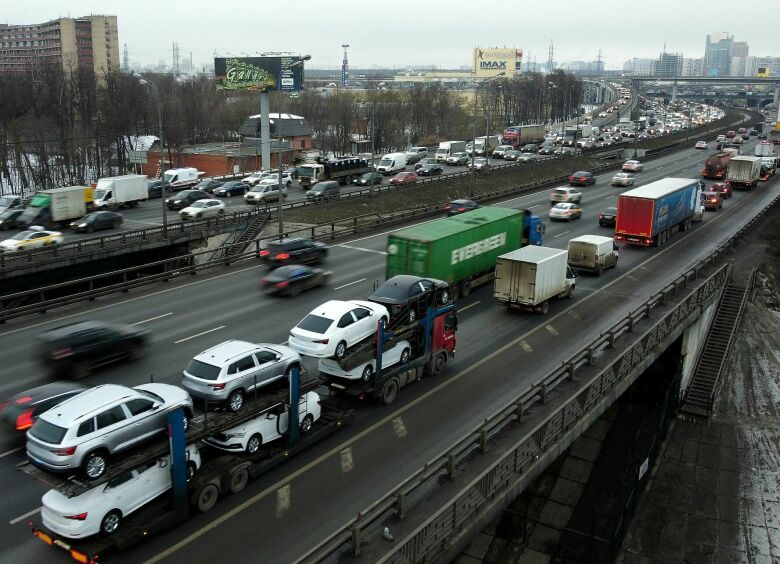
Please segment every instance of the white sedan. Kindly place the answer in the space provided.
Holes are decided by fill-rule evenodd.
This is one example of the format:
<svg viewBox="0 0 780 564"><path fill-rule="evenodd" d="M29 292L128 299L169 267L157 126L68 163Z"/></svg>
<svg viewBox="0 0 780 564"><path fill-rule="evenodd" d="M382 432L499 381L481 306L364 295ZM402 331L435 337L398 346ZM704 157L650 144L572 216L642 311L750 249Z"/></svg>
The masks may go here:
<svg viewBox="0 0 780 564"><path fill-rule="evenodd" d="M625 172L641 172L643 169L643 165L640 161L636 160L628 160L623 164L622 169Z"/></svg>
<svg viewBox="0 0 780 564"><path fill-rule="evenodd" d="M114 534L120 527L122 520L171 488L170 458L166 456L118 475L106 483L92 488L77 496L68 497L56 490L51 490L43 496L41 514L44 526L55 533L71 539L80 539L101 533L105 535ZM194 445L189 445L186 450L188 476L192 476L201 464L200 454Z"/></svg>
<svg viewBox="0 0 780 564"><path fill-rule="evenodd" d="M582 209L579 204L569 203L558 203L550 209L549 216L550 220L560 220L569 221L582 217Z"/></svg>
<svg viewBox="0 0 780 564"><path fill-rule="evenodd" d="M242 180L251 186L254 186L264 178L270 175L271 173L267 171L257 171L242 179Z"/></svg>
<svg viewBox="0 0 780 564"><path fill-rule="evenodd" d="M179 212L182 220L193 219L198 219L223 215L225 212L225 205L221 200L213 199L202 199L194 202L189 206L183 209Z"/></svg>
<svg viewBox="0 0 780 564"><path fill-rule="evenodd" d="M613 177L611 181L611 186L628 186L633 185L635 180L633 176L627 173L616 173Z"/></svg>
<svg viewBox="0 0 780 564"><path fill-rule="evenodd" d="M342 369L338 362L332 359L320 359L318 363L318 368L321 373L343 379L350 380L360 380L369 381L376 370L376 358L372 359L350 370L346 370ZM401 340L392 348L383 352L382 357L382 369L388 368L397 364L405 364L409 361L411 353L411 346L409 342L405 340Z"/></svg>
<svg viewBox="0 0 780 564"><path fill-rule="evenodd" d="M255 418L241 425L209 437L203 441L208 444L222 450L237 452L242 451L248 454L256 454L262 446L286 435L289 425L289 412L285 404L280 413L273 408L260 414ZM320 396L315 392L310 392L300 397L299 406L299 424L301 433L308 432L321 415Z"/></svg>
<svg viewBox="0 0 780 564"><path fill-rule="evenodd" d="M0 242L0 251L5 252L12 252L40 248L44 246L60 244L64 242L64 238L62 233L57 231L48 231L33 225L30 229L18 233L10 238Z"/></svg>
<svg viewBox="0 0 780 564"><path fill-rule="evenodd" d="M320 358L334 357L340 359L344 357L348 348L376 333L378 321L383 318L386 324L390 317L389 312L384 306L372 302L355 300L346 301L332 300L316 308L299 322L290 332L288 346L300 354Z"/></svg>

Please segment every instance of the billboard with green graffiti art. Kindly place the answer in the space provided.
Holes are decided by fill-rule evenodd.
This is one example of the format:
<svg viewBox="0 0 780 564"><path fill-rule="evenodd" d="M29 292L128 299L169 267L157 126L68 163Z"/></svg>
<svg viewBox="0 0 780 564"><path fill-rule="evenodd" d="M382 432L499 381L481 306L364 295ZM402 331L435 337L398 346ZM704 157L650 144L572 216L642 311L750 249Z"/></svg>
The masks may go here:
<svg viewBox="0 0 780 564"><path fill-rule="evenodd" d="M215 78L218 89L229 90L279 91L296 92L303 89L303 65L299 62L301 58L293 56L273 56L271 57L239 57L215 58Z"/></svg>

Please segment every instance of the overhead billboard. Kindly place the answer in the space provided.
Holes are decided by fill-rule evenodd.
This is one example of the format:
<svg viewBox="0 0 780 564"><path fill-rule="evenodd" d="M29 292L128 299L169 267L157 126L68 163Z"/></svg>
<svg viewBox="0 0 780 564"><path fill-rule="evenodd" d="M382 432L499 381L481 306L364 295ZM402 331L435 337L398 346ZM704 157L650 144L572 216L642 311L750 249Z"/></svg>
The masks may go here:
<svg viewBox="0 0 780 564"><path fill-rule="evenodd" d="M488 77L497 75L503 72L507 76L520 74L522 67L522 62L523 50L514 48L478 48L474 48L473 61L473 67L475 75L479 77Z"/></svg>
<svg viewBox="0 0 780 564"><path fill-rule="evenodd" d="M215 70L215 79L218 89L229 90L277 91L296 92L303 89L304 78L303 65L300 57L292 56L266 56L264 57L223 57L215 58L214 66Z"/></svg>

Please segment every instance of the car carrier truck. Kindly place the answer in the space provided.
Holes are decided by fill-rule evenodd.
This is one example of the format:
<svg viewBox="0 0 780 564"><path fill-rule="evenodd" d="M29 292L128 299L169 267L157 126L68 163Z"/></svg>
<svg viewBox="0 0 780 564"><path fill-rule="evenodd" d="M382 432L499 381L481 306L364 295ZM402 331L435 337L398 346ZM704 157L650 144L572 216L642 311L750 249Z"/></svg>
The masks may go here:
<svg viewBox="0 0 780 564"><path fill-rule="evenodd" d="M648 246L662 246L676 231L684 231L690 228L699 205L699 181L694 179L674 178L665 178L623 193L618 196L617 215L615 230L615 240L635 245Z"/></svg>
<svg viewBox="0 0 780 564"><path fill-rule="evenodd" d="M496 257L526 245L541 245L544 226L539 217L533 215L528 211L488 206L446 218L400 230L388 236L387 247L386 280L398 274L407 274L442 280L452 285L455 298L468 295L471 289L493 280Z"/></svg>
<svg viewBox="0 0 780 564"><path fill-rule="evenodd" d="M183 410L178 409L168 414L168 434L115 457L101 478L90 482L80 477L50 473L28 462L21 463L17 469L32 476L63 495L71 498L85 493L93 488L102 488L118 477L166 456L170 456L172 488L123 519L116 532L109 536L98 535L76 540L55 533L44 526L39 516L31 518L30 525L35 536L53 548L65 550L74 559L83 563L97 563L109 551L127 549L154 533L174 527L188 520L192 513L210 511L222 495L241 493L251 478L262 475L343 426L351 417L353 411L337 398L320 398L321 417L311 426L301 424L298 409L305 395L322 385L317 375L302 373L297 367L292 370L288 386L257 391L239 412L217 412L205 410L193 417L186 429ZM281 413L287 413L287 429L282 438L260 449L254 455L229 453L204 445L202 441L257 418ZM201 465L194 475L188 475L187 448L196 443L200 451Z"/></svg>

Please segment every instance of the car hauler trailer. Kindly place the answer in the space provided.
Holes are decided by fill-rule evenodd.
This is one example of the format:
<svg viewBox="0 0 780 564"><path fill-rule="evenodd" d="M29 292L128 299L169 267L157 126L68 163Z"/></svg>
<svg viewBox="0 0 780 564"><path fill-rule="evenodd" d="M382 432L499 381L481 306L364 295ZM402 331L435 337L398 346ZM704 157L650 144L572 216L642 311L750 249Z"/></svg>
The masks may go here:
<svg viewBox="0 0 780 564"><path fill-rule="evenodd" d="M183 411L179 409L169 413L168 436L142 445L113 458L110 466L101 478L91 482L75 476L50 473L28 462L20 463L17 468L67 497L76 497L95 487L102 487L124 473L165 456L170 456L172 486L170 490L123 519L117 531L109 536L98 535L76 540L58 534L46 528L38 517L31 519L30 524L33 534L47 544L65 550L77 561L92 564L102 560L105 552L127 549L150 535L185 522L193 512L207 512L215 506L220 496L242 491L250 479L264 474L299 452L311 446L342 427L351 418L352 412L339 398L320 398L321 416L305 434L301 434L298 409L301 397L321 386L318 376L300 372L297 367L292 370L288 386L250 394L242 410L215 412L204 411L196 415L185 429ZM200 442L206 438L248 422L267 412L281 408L287 411L288 425L285 437L262 448L254 455L225 454ZM202 462L196 473L188 481L186 445L199 444Z"/></svg>

